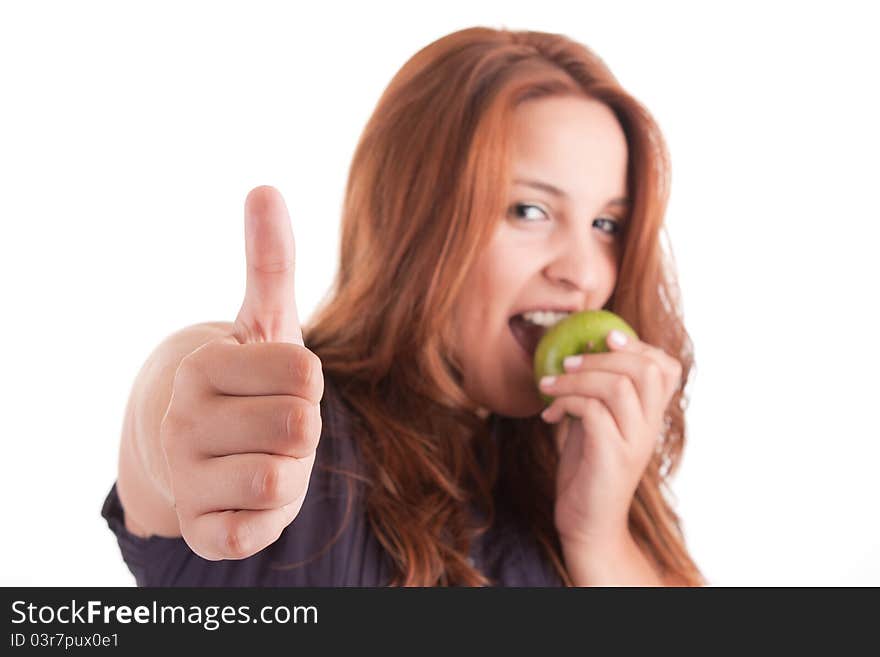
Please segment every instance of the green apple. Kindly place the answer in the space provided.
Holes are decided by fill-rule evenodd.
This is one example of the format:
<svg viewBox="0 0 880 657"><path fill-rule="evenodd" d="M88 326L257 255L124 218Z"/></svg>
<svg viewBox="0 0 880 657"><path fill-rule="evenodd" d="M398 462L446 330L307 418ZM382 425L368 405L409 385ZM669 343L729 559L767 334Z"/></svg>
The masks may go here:
<svg viewBox="0 0 880 657"><path fill-rule="evenodd" d="M563 360L570 355L598 353L610 351L606 342L606 337L611 330L616 329L638 340L636 332L620 317L612 312L604 310L589 310L571 314L550 328L542 337L537 346L534 357L534 379L537 386L541 378L548 375L564 374ZM554 397L541 393L541 397L548 405L553 402Z"/></svg>

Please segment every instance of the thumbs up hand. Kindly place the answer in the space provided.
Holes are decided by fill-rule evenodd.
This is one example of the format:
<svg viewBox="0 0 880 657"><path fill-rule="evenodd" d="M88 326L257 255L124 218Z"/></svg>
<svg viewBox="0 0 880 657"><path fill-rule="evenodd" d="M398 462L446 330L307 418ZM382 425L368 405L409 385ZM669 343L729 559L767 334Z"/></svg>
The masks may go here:
<svg viewBox="0 0 880 657"><path fill-rule="evenodd" d="M230 334L208 342L183 358L175 374L171 399L161 425L160 440L170 469L172 493L183 537L193 551L208 560L247 558L274 542L299 513L306 495L321 431L320 400L324 392L321 360L304 346L295 298L295 244L288 213L281 195L272 187L257 187L249 193L245 205L245 229L247 276L245 297Z"/></svg>

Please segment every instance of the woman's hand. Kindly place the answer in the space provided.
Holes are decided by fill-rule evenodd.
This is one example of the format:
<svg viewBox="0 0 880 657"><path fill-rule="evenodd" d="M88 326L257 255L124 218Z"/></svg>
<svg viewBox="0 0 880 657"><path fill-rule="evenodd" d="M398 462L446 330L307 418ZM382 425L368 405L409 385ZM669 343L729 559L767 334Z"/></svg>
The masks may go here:
<svg viewBox="0 0 880 657"><path fill-rule="evenodd" d="M246 251L247 279L244 300L230 334L206 343L182 359L175 373L172 395L160 428L160 441L170 473L171 488L182 537L196 554L210 560L247 558L275 541L298 514L306 496L322 428L320 406L324 385L321 360L304 345L294 292L295 243L288 214L281 195L272 188L258 187L249 194L246 204Z"/></svg>
<svg viewBox="0 0 880 657"><path fill-rule="evenodd" d="M610 352L582 355L581 363L565 367L567 373L559 376L550 386L542 385L540 390L555 397L554 401L541 415L546 422L557 423L555 438L560 457L555 508L555 523L561 542L598 553L607 553L629 542L628 515L631 502L643 473L654 453L663 430L665 411L680 382L682 372L680 363L659 349L627 336L623 344L615 344L613 331L608 340Z"/></svg>

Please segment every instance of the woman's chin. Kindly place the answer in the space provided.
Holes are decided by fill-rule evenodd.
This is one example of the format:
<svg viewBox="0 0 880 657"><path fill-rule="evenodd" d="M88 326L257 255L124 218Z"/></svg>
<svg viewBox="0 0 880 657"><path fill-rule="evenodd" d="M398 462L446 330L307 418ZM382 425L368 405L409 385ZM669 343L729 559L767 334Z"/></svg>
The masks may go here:
<svg viewBox="0 0 880 657"><path fill-rule="evenodd" d="M535 384L530 360L526 354L520 354L519 358L507 359L503 361L501 371L496 370L494 365L479 364L485 368L478 374L472 370L473 379L469 379L468 372L464 373L464 390L472 399L480 400L477 415L482 417L486 412L513 418L527 418L540 414L546 406ZM482 385L468 385L471 380L479 381ZM476 388L482 388L479 393ZM491 366L492 372L487 371Z"/></svg>
<svg viewBox="0 0 880 657"><path fill-rule="evenodd" d="M534 416L539 414L544 410L545 405L538 392L532 385L531 388L507 395L502 401L492 405L492 411L497 414L513 418L525 418Z"/></svg>

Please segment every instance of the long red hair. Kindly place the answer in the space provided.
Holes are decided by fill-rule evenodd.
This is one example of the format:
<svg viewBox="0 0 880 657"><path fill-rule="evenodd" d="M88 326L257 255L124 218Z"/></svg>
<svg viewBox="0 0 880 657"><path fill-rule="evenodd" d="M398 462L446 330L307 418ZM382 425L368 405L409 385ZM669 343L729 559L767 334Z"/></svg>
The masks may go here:
<svg viewBox="0 0 880 657"><path fill-rule="evenodd" d="M366 508L371 528L394 562L394 585L485 585L493 583L468 562L469 545L492 521L495 486L508 499L521 522L531 531L563 581L569 585L553 520L557 458L550 427L537 417L480 419L462 388L462 368L454 354L450 318L464 279L504 213L511 176L511 118L516 106L525 100L559 94L578 94L601 101L615 112L628 143L628 194L633 202L618 262L618 285L605 307L626 319L646 342L677 358L683 366L682 383L667 410L664 437L636 492L629 515L630 528L639 545L668 583L703 584L703 579L686 548L679 519L667 499L667 482L680 462L685 441L685 389L693 364L692 344L684 326L672 257L663 250L661 236L669 189L669 162L663 137L649 112L623 89L600 58L583 45L559 34L476 27L447 35L417 52L392 79L364 130L351 163L343 208L339 269L331 290L304 328L304 344L320 357L326 377L333 380L354 416L357 442L367 475ZM469 505L485 511L485 525L473 525ZM491 422L503 437L496 448L489 435Z"/></svg>

